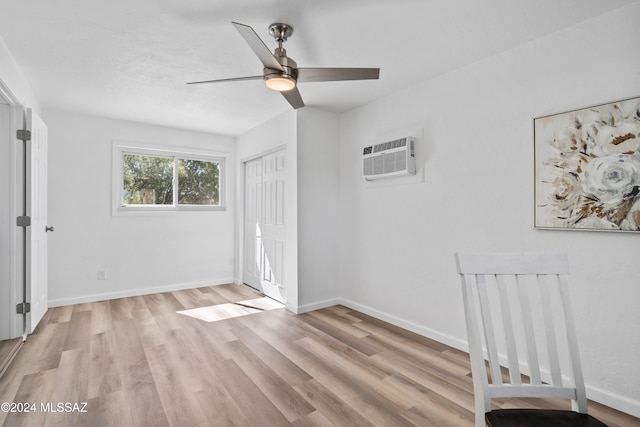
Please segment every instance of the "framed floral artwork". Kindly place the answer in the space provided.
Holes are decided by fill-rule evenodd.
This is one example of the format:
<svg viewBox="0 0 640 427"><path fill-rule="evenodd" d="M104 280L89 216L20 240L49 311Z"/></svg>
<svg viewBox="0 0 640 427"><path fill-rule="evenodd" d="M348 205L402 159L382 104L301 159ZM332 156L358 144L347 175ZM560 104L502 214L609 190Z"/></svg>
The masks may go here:
<svg viewBox="0 0 640 427"><path fill-rule="evenodd" d="M536 228L597 230L640 232L640 96L606 104L540 117L534 119L535 205L534 219Z"/></svg>

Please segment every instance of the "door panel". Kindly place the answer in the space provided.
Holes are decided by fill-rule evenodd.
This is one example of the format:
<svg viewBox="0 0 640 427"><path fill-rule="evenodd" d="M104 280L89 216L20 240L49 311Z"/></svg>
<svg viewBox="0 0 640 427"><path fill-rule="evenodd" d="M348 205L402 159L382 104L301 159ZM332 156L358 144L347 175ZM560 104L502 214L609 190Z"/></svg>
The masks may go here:
<svg viewBox="0 0 640 427"><path fill-rule="evenodd" d="M267 156L263 157L264 167L263 181L264 191L264 218L262 228L263 256L263 267L265 271L262 282L262 290L264 294L280 302L285 302L285 285L283 281L285 262L285 238L286 240L285 229L284 204L285 200L284 188L285 176L285 161L286 151L282 150Z"/></svg>
<svg viewBox="0 0 640 427"><path fill-rule="evenodd" d="M48 130L46 124L30 109L26 109L27 129L31 131L31 140L27 145L27 215L31 217L31 226L27 228L27 277L26 301L31 303L31 311L27 314L26 327L26 333L32 333L48 308L48 283L47 278L48 260L47 237L46 233L47 221L47 207L48 139Z"/></svg>
<svg viewBox="0 0 640 427"><path fill-rule="evenodd" d="M262 263L261 258L261 247L262 249L260 222L262 206L262 159L258 159L245 164L245 212L244 235L244 260L243 264L244 268L243 278L244 282L255 289L260 290L261 272Z"/></svg>

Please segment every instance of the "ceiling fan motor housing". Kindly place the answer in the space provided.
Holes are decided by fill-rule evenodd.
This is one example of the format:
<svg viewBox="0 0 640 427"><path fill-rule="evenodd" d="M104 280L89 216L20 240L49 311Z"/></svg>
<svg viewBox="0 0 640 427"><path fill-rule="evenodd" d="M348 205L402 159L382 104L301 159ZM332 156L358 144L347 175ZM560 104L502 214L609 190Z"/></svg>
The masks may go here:
<svg viewBox="0 0 640 427"><path fill-rule="evenodd" d="M269 88L281 91L291 89L297 85L297 63L292 59L286 56L286 49L278 47L275 51L275 57L281 65L284 71L272 69L267 67L263 68L263 74L265 82ZM282 83L274 86L267 81L274 79L273 82L275 85L275 79ZM283 82L284 79L290 82L290 83ZM284 83L284 87L280 86Z"/></svg>

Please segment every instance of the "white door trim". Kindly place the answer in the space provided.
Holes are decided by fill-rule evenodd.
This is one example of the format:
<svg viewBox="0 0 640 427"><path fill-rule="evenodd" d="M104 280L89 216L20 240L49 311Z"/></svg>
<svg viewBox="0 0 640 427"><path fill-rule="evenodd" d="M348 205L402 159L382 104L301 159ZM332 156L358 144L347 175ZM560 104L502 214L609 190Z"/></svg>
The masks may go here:
<svg viewBox="0 0 640 427"><path fill-rule="evenodd" d="M18 165L21 158L22 146L17 142L16 138L19 116L21 118L22 106L11 90L0 79L0 97L10 106L10 122L8 139L10 143L9 152L9 202L10 220L22 214L22 205L24 196L22 174L22 165ZM9 319L9 327L12 337L16 338L24 335L25 327L25 316L17 314L16 305L24 300L24 258L23 243L19 237L21 230L15 223L9 223L9 236L11 250L9 256L9 300L0 306L0 310L8 310L12 314Z"/></svg>
<svg viewBox="0 0 640 427"><path fill-rule="evenodd" d="M266 156L282 150L287 149L287 144L282 144L277 146L259 153L251 155L247 157L240 159L241 163L246 165L246 163Z"/></svg>

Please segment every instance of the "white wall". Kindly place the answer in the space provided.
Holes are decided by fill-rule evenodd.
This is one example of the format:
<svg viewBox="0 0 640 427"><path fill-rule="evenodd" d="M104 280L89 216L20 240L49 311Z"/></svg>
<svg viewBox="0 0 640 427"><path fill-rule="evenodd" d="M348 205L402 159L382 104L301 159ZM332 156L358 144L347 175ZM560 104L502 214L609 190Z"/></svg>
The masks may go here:
<svg viewBox="0 0 640 427"><path fill-rule="evenodd" d="M55 110L46 110L44 119L49 128L49 221L56 231L49 234L49 297L51 306L169 290L233 282L234 258L234 197L235 179L234 138L123 121L99 118ZM112 216L112 140L120 140L223 152L231 154L227 174L227 210L222 212L204 212L149 214L137 216ZM98 268L106 269L106 280L97 280Z"/></svg>
<svg viewBox="0 0 640 427"><path fill-rule="evenodd" d="M11 53L6 46L3 39L0 36L0 80L9 91L10 95L14 102L23 106L31 108L37 112L41 112L40 105L32 90L22 72L15 61Z"/></svg>
<svg viewBox="0 0 640 427"><path fill-rule="evenodd" d="M640 95L640 28L637 24L640 2L416 86L343 115L340 136L341 177L340 280L343 303L461 348L467 347L459 280L455 272L454 251L567 251L571 266L571 289L589 397L640 416L640 329L639 236L635 234L533 230L533 117ZM422 133L418 147L424 182L418 180L398 185L366 185L361 176L361 149L382 134L417 130Z"/></svg>
<svg viewBox="0 0 640 427"><path fill-rule="evenodd" d="M298 179L298 270L299 313L305 311L337 303L339 294L338 278L339 264L338 248L339 244L338 225L340 172L339 167L339 118L336 114L306 107L297 111Z"/></svg>
<svg viewBox="0 0 640 427"><path fill-rule="evenodd" d="M243 256L244 246L242 241L244 220L244 162L280 147L286 147L287 152L285 160L286 181L285 186L285 201L286 251L284 283L285 287L285 302L287 309L297 313L298 307L298 282L297 225L298 218L297 205L297 118L295 110L290 110L258 126L237 138L236 165L238 172L236 190L237 198L236 231L235 235L237 267L235 273L237 283L242 283L243 273Z"/></svg>

